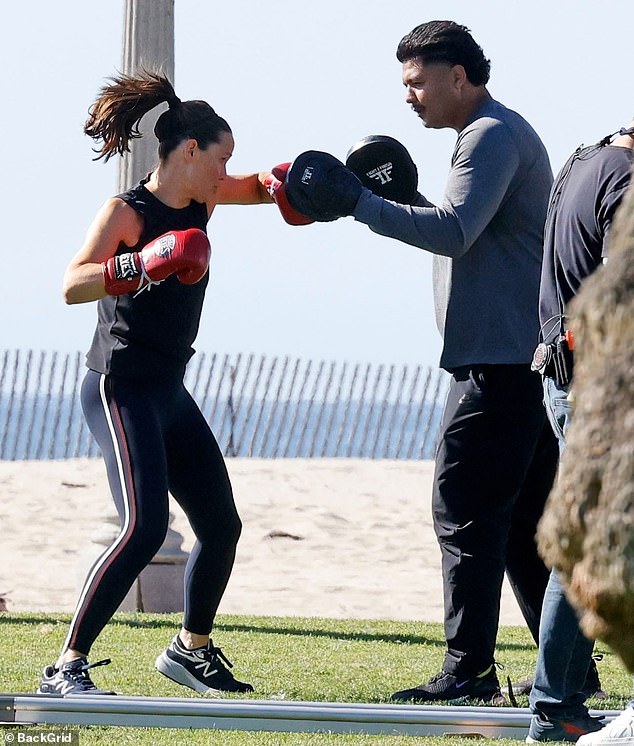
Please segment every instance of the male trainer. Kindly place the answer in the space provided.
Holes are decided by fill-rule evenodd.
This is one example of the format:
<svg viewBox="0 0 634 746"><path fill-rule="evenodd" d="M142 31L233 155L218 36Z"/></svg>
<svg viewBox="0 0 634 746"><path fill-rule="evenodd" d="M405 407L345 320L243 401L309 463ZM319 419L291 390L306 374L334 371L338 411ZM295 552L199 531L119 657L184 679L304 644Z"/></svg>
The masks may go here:
<svg viewBox="0 0 634 746"><path fill-rule="evenodd" d="M502 583L505 569L535 640L548 572L536 551L535 530L556 471L557 445L544 413L540 380L529 368L539 329L538 300L543 231L552 174L546 150L532 127L518 114L493 99L486 88L491 64L466 27L450 21L430 21L415 28L402 39L397 48L408 103L427 129L452 128L458 133L443 201L436 206L419 194L409 205L375 195L347 168L330 155L309 150L294 161L284 180L285 197L296 211L321 222L350 215L376 232L434 253L434 289L437 323L444 340L440 365L452 375L437 450L433 496L433 520L441 551L447 648L441 671L428 682L394 693L392 700L421 702L470 698L491 701L501 697L494 659Z"/></svg>

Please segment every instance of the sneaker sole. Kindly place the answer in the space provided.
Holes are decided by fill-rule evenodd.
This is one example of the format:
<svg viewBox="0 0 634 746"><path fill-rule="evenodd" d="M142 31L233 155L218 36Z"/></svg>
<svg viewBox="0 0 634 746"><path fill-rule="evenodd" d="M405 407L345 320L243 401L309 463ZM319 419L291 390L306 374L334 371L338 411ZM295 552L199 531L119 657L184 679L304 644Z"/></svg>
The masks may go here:
<svg viewBox="0 0 634 746"><path fill-rule="evenodd" d="M62 694L58 691L47 691L38 688L35 693L39 695L42 695L54 697L62 697L66 698L71 697L99 696L103 695L108 696L118 696L116 691L102 690L89 690L85 692L70 692L67 694Z"/></svg>
<svg viewBox="0 0 634 746"><path fill-rule="evenodd" d="M222 697L225 693L224 691L211 688L201 682L186 670L183 666L169 658L164 652L156 658L155 667L157 671L166 677L177 683L190 688L199 693L204 694L210 693Z"/></svg>
<svg viewBox="0 0 634 746"><path fill-rule="evenodd" d="M432 704L438 702L444 702L455 705L467 705L482 702L485 704L496 706L509 704L507 700L503 695L498 692L494 692L485 696L478 694L463 695L458 697L453 696L442 698L424 698L413 695L409 696L396 697L392 695L389 701L400 703Z"/></svg>

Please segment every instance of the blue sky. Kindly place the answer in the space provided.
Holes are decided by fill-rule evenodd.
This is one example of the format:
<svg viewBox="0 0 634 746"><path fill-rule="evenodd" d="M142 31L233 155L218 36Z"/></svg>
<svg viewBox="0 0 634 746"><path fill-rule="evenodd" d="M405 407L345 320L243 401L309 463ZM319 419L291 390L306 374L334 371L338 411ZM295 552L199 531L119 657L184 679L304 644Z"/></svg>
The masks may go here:
<svg viewBox="0 0 634 746"><path fill-rule="evenodd" d="M434 202L441 199L455 136L454 131L426 131L406 104L395 49L400 37L420 22L445 17L467 25L492 61L491 94L525 116L542 136L556 171L579 143L591 143L628 122L634 114L631 47L634 10L627 2L504 2L456 0L451 6L437 1L323 0L317 2L238 0L225 4L175 0L176 63L175 88L181 98L204 98L231 124L237 144L230 168L234 174L266 169L307 149L327 150L343 159L352 144L367 134L390 134L405 143L419 166L419 190ZM91 141L81 133L87 110L104 79L120 68L124 0L7 3L0 54L4 72L2 91L1 192L3 211L3 270L0 274L3 348L85 350L91 341L96 304L68 307L61 301L61 280L67 262L79 248L94 213L108 196L116 193L117 165L92 161ZM283 222L274 207L219 207L209 225L212 250L211 281L196 348L204 352L270 354L356 362L437 364L441 342L433 318L430 257L422 251L376 235L350 217L331 224L292 228Z"/></svg>

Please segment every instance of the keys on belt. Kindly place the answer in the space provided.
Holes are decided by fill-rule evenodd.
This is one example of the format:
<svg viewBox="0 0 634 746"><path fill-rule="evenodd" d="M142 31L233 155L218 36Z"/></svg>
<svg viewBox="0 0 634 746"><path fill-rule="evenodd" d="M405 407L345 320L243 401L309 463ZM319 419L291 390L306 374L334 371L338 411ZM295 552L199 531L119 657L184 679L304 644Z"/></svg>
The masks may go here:
<svg viewBox="0 0 634 746"><path fill-rule="evenodd" d="M562 335L556 342L550 343L540 343L535 350L531 364L531 369L543 375L555 379L559 385L567 385L571 382L573 373L573 353L567 335Z"/></svg>

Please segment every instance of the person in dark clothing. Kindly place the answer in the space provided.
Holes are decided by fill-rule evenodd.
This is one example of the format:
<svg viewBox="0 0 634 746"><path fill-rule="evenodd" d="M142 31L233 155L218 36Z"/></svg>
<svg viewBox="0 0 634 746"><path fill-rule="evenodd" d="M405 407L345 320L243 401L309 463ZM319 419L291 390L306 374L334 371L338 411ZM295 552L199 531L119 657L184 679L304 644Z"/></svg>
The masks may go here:
<svg viewBox="0 0 634 746"><path fill-rule="evenodd" d="M553 186L545 229L544 253L540 289L541 342L535 351L533 367L543 375L544 405L562 452L566 443L566 433L571 421L570 383L573 377L574 344L566 320L566 308L582 287L585 280L607 261L610 230L615 213L630 184L634 150L634 120L628 127L592 146L577 149L562 168ZM569 741L587 745L634 742L634 712L631 704L616 722L602 731L602 721L590 716L584 701L583 685L591 660L593 641L586 638L580 629L576 612L567 600L557 572L552 569L541 615L539 649L534 683L529 698L532 716L527 742Z"/></svg>
<svg viewBox="0 0 634 746"><path fill-rule="evenodd" d="M434 526L441 550L447 648L441 671L429 681L391 694L394 701L431 701L469 698L491 701L502 698L494 660L503 577L506 571L535 640L548 572L538 554L535 540L536 526L553 483L558 450L541 402L541 385L529 368L539 328L538 299L544 221L552 177L548 156L540 137L523 117L492 98L487 88L491 64L466 27L445 19L422 23L403 37L397 48L407 102L427 129L455 129L457 138L442 204L434 205L420 193L407 205L379 196L329 155L304 153L299 171L291 167L286 194L292 206L309 217L326 222L349 214L375 232L433 253L435 316L444 341L439 365L451 374L436 458L432 503Z"/></svg>
<svg viewBox="0 0 634 746"><path fill-rule="evenodd" d="M538 328L538 294L543 228L552 173L544 144L527 121L492 98L487 89L491 63L465 27L450 21L429 21L406 33L397 48L408 103L427 129L454 128L457 139L442 205L436 206L422 196L412 205L395 204L364 190L351 215L375 231L434 253L434 288L437 322L444 341L440 364L451 376L436 456L432 504L434 524L441 551L445 610L444 624L447 647L441 671L428 682L393 693L392 700L424 702L461 699L502 700L494 661L503 576L506 572L532 635L537 640L540 614L548 573L536 550L535 532L556 471L557 447L541 404L541 387L529 368Z"/></svg>
<svg viewBox="0 0 634 746"><path fill-rule="evenodd" d="M158 119L154 131L158 141L158 166L135 187L106 201L93 220L84 243L67 268L64 279L64 298L70 304L98 301L98 318L81 393L83 412L105 460L110 488L121 520L121 532L90 570L81 594L59 659L44 669L38 693L57 695L113 693L95 688L88 670L110 660L88 663L89 650L138 576L162 545L168 527L168 490L189 518L196 540L186 565L183 627L155 663L159 672L199 692L249 692L253 686L235 679L225 664L231 665L210 637L214 618L232 569L241 526L223 457L208 424L182 382L187 362L191 358L209 274L210 245L206 233L207 223L217 203L253 204L272 201L264 184L269 172L231 177L225 171L235 145L229 125L204 101L180 101L167 77L145 71L134 76L119 75L108 82L91 108L84 132L102 145L98 152L105 160L125 152L143 115L165 101L169 107Z"/></svg>

